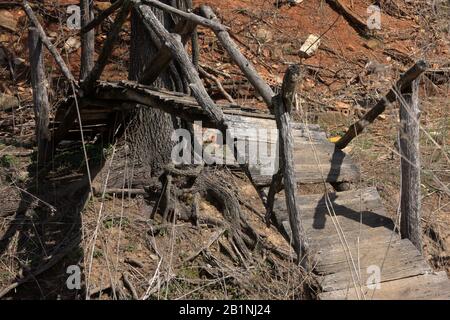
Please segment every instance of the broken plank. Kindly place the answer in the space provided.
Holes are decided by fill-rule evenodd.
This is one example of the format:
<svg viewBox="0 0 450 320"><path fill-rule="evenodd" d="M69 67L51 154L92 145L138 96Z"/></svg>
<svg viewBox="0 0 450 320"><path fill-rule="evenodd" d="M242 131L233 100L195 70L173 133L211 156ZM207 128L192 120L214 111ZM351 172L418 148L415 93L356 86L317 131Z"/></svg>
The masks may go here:
<svg viewBox="0 0 450 320"><path fill-rule="evenodd" d="M445 272L438 272L412 277L382 283L379 289L363 288L363 292L367 300L422 300L441 299L450 300L450 282ZM319 300L357 300L356 294L354 289L348 290L341 290L323 293L319 294Z"/></svg>

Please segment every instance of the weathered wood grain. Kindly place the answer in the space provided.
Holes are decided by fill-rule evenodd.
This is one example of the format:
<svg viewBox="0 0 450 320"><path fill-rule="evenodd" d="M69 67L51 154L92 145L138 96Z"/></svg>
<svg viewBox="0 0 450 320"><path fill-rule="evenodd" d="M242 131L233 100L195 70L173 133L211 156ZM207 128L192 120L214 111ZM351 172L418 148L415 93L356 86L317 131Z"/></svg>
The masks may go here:
<svg viewBox="0 0 450 320"><path fill-rule="evenodd" d="M381 290L373 290L366 287L362 289L366 299L367 300L424 300L439 299L450 300L450 282L445 272L439 272L437 273L433 273L386 282L381 284ZM319 299L324 300L357 300L355 289L348 290L344 289L330 292L326 292L319 294Z"/></svg>

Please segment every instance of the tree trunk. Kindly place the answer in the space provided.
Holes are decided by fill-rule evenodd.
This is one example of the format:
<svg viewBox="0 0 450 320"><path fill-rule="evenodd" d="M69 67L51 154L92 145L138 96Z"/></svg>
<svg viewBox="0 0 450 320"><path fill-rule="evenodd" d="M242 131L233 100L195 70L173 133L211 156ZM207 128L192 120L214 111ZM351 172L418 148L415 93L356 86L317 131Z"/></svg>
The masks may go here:
<svg viewBox="0 0 450 320"><path fill-rule="evenodd" d="M159 175L163 166L169 162L172 148L171 135L174 129L174 121L171 116L158 110L146 108L139 108L131 114L132 119L130 126L126 132L127 139L132 154L145 174L153 176ZM158 51L158 44L156 36L149 37L142 22L139 20L139 16L133 7L131 15L131 44L130 53L129 76L129 80L139 80L146 65ZM158 87L166 88L171 90L175 90L168 72L164 72L152 85ZM168 30L172 30L174 23L170 16L157 9L153 9L158 18ZM171 0L164 0L165 3L171 4ZM173 73L174 68L169 68Z"/></svg>

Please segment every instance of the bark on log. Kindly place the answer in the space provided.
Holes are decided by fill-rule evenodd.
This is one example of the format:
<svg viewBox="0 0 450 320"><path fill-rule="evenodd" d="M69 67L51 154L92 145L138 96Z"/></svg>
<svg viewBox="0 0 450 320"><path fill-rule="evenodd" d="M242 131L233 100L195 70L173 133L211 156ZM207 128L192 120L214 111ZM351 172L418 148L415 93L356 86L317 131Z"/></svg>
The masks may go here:
<svg viewBox="0 0 450 320"><path fill-rule="evenodd" d="M306 255L308 247L306 236L303 228L296 196L297 190L297 183L295 175L294 158L293 159L294 144L291 127L290 106L285 105L285 101L292 102L298 80L300 76L300 69L296 64L288 68L283 81L282 92L273 99L273 104L276 117L277 127L279 131L279 139L280 149L283 150L280 161L283 168L284 185L286 202L292 234L293 246L296 252L299 264L306 262L303 258Z"/></svg>
<svg viewBox="0 0 450 320"><path fill-rule="evenodd" d="M420 154L419 139L420 127L419 118L420 112L419 108L418 87L418 80L412 82L412 86L403 94L403 98L400 103L400 126L399 143L401 158L401 213L400 230L402 238L408 238L416 247L422 253L421 226L420 228L421 216L420 212L421 206L421 192L420 188L421 184L420 171Z"/></svg>
<svg viewBox="0 0 450 320"><path fill-rule="evenodd" d="M47 157L50 138L49 125L49 120L50 106L48 98L48 94L46 86L47 82L45 75L45 71L43 57L43 48L41 39L39 37L39 33L35 27L29 27L29 50L31 73L31 80L33 91L33 95L34 109L36 121L36 137L38 148L38 164L42 166L45 162Z"/></svg>
<svg viewBox="0 0 450 320"><path fill-rule="evenodd" d="M88 32L81 34L81 46L80 79L83 80L85 79L94 66L95 39L95 32L93 29ZM81 16L81 26L82 28L87 25L92 21L94 17L93 10L93 1L89 0L80 0Z"/></svg>
<svg viewBox="0 0 450 320"><path fill-rule="evenodd" d="M114 46L122 27L128 15L130 8L131 0L124 0L121 10L117 16L115 21L103 45L102 50L98 58L98 59L90 73L88 74L82 84L83 91L83 95L87 95L93 90L95 83L99 80L102 73L107 63L109 58L112 53Z"/></svg>
<svg viewBox="0 0 450 320"><path fill-rule="evenodd" d="M42 26L39 22L37 18L32 9L26 0L24 0L22 6L23 9L32 23L36 28L40 38L43 44L45 45L52 55L57 63L63 74L67 79L75 84L75 79L64 61L61 56L46 35L44 30Z"/></svg>
<svg viewBox="0 0 450 320"><path fill-rule="evenodd" d="M349 128L343 137L336 142L336 147L339 149L343 149L370 124L381 114L385 111L386 107L397 99L397 95L402 93L410 86L412 81L419 77L427 68L427 62L420 60L404 74L401 77L393 88L370 110L359 120L349 127Z"/></svg>
<svg viewBox="0 0 450 320"><path fill-rule="evenodd" d="M232 59L239 67L248 79L255 89L261 96L269 108L272 106L272 99L275 94L268 84L266 83L258 73L253 65L241 52L234 41L231 38L229 33L225 30L217 30L213 29L213 30L224 48L229 54ZM204 16L212 21L217 22L218 20L211 8L207 6L201 6L201 11Z"/></svg>

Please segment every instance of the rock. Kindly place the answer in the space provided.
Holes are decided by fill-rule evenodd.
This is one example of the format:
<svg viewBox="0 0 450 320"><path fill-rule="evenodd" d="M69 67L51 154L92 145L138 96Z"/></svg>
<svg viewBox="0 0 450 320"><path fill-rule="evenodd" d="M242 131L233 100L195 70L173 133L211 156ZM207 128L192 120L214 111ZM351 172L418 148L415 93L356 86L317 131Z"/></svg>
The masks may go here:
<svg viewBox="0 0 450 320"><path fill-rule="evenodd" d="M369 60L365 66L368 75L373 74L385 75L385 74L389 72L390 68L390 65L379 63L375 61Z"/></svg>
<svg viewBox="0 0 450 320"><path fill-rule="evenodd" d="M63 48L66 52L70 53L76 50L81 47L81 43L77 38L73 37L69 37L66 41Z"/></svg>
<svg viewBox="0 0 450 320"><path fill-rule="evenodd" d="M13 96L0 93L0 110L8 110L19 106L19 102L17 98Z"/></svg>
<svg viewBox="0 0 450 320"><path fill-rule="evenodd" d="M58 33L53 31L49 31L47 35L48 37L51 41L55 41L58 37Z"/></svg>
<svg viewBox="0 0 450 320"><path fill-rule="evenodd" d="M260 43L265 43L271 40L272 40L273 36L272 32L267 29L263 28L259 29L258 29L255 35L257 39Z"/></svg>
<svg viewBox="0 0 450 320"><path fill-rule="evenodd" d="M378 40L374 39L369 39L371 40L368 40L365 44L366 47L373 50L374 49L378 48L382 46L382 42Z"/></svg>
<svg viewBox="0 0 450 320"><path fill-rule="evenodd" d="M9 35L5 34L0 34L0 43L3 42L8 42L10 39Z"/></svg>
<svg viewBox="0 0 450 320"><path fill-rule="evenodd" d="M6 10L0 10L0 28L1 28L14 32L16 32L17 28L17 21L15 17L14 17L12 13Z"/></svg>
<svg viewBox="0 0 450 320"><path fill-rule="evenodd" d="M111 6L111 3L109 2L97 2L94 4L94 8L98 10L103 11L107 9Z"/></svg>
<svg viewBox="0 0 450 320"><path fill-rule="evenodd" d="M299 53L301 57L306 58L313 56L318 49L320 44L320 37L316 35L312 34L310 34L307 39L301 47Z"/></svg>

